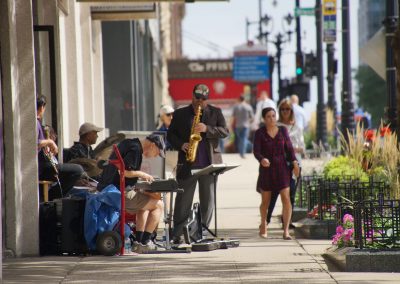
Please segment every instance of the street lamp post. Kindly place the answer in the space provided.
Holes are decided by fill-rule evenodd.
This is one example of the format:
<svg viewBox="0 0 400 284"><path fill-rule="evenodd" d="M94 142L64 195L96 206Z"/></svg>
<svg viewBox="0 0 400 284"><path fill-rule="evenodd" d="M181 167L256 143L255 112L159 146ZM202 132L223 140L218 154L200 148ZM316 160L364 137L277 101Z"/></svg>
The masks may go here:
<svg viewBox="0 0 400 284"><path fill-rule="evenodd" d="M333 43L329 43L328 45L327 43L327 65L328 73L327 77L328 89L328 107L333 113L335 138L337 138L337 129L336 131L337 123L337 116L336 118L337 110L337 105L335 95L335 75L337 66L336 65L336 61L334 57L335 49L334 45Z"/></svg>
<svg viewBox="0 0 400 284"><path fill-rule="evenodd" d="M343 60L342 64L343 72L342 102L342 116L341 114L342 123L341 127L342 133L348 142L347 130L352 133L355 127L354 116L354 109L352 97L351 72L351 59L350 52L351 48L350 41L350 22L349 0L342 0L342 54Z"/></svg>
<svg viewBox="0 0 400 284"><path fill-rule="evenodd" d="M386 29L386 75L387 97L387 113L388 121L392 130L398 132L397 109L396 82L396 69L394 59L393 41L395 38L395 33L397 25L398 17L398 11L396 8L396 0L386 0L386 18L384 22Z"/></svg>
<svg viewBox="0 0 400 284"><path fill-rule="evenodd" d="M321 12L322 14L321 5L321 0L316 0L315 12L317 37L316 36L317 44L317 79L318 77L317 84L318 97L317 108L317 141L326 147L327 144L326 118L324 98L324 89L323 66L323 60L322 37L322 21Z"/></svg>

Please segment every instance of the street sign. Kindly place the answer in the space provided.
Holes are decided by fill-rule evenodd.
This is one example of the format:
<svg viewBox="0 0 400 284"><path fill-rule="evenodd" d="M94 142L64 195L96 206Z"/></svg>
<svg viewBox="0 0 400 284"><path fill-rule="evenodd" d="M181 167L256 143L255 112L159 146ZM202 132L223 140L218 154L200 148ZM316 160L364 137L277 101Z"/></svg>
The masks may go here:
<svg viewBox="0 0 400 284"><path fill-rule="evenodd" d="M269 79L270 72L269 67L269 59L267 47L264 45L244 44L234 48L233 69L233 77L235 81L244 82L259 82L264 81Z"/></svg>
<svg viewBox="0 0 400 284"><path fill-rule="evenodd" d="M323 16L323 41L326 43L332 43L336 42L336 0L323 0L323 10L322 8Z"/></svg>
<svg viewBox="0 0 400 284"><path fill-rule="evenodd" d="M336 15L336 0L324 0L323 3L323 16L332 15Z"/></svg>
<svg viewBox="0 0 400 284"><path fill-rule="evenodd" d="M269 79L269 59L268 55L243 55L239 56L235 56L234 59L233 70L233 74L234 80L242 82L257 82L267 80Z"/></svg>
<svg viewBox="0 0 400 284"><path fill-rule="evenodd" d="M296 7L295 10L295 15L296 17L301 16L314 16L315 14L315 9L313 7L305 8Z"/></svg>

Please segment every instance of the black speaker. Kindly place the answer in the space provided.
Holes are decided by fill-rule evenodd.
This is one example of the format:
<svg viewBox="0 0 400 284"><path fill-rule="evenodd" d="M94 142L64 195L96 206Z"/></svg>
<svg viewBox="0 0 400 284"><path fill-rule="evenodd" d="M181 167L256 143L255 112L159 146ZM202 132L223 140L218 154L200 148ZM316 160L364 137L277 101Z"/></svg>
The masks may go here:
<svg viewBox="0 0 400 284"><path fill-rule="evenodd" d="M44 202L40 203L39 210L39 237L40 255L56 255L61 253L61 220L57 217L56 202Z"/></svg>
<svg viewBox="0 0 400 284"><path fill-rule="evenodd" d="M62 198L62 216L61 245L61 249L62 253L75 254L83 254L89 251L88 250L84 236L84 216L86 200L87 199L73 197L69 198Z"/></svg>

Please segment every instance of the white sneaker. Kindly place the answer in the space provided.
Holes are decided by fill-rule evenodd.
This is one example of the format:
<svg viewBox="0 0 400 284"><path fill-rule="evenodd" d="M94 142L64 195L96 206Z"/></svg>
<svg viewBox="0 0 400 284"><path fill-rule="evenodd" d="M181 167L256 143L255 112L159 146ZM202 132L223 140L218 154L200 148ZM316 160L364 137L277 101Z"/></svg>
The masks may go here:
<svg viewBox="0 0 400 284"><path fill-rule="evenodd" d="M156 251L157 249L157 245L150 240L145 244L139 243L135 250L133 251L140 254L144 254L152 251Z"/></svg>

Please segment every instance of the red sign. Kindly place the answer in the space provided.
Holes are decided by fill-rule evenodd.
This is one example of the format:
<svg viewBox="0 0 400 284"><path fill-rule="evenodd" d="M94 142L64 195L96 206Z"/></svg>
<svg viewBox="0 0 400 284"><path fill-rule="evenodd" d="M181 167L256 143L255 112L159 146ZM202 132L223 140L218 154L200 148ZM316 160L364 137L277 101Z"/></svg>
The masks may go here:
<svg viewBox="0 0 400 284"><path fill-rule="evenodd" d="M175 101L190 101L192 97L192 93L193 89L196 84L204 84L209 87L210 91L209 100L235 100L244 93L244 89L246 84L235 81L230 77L225 77L221 78L206 78L184 79L169 79L169 92L172 97ZM257 97L261 91L265 91L269 92L270 88L270 80L265 81L257 84Z"/></svg>

